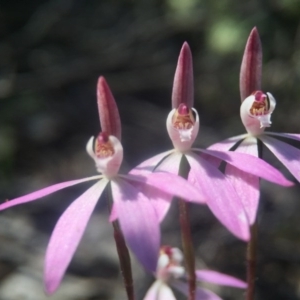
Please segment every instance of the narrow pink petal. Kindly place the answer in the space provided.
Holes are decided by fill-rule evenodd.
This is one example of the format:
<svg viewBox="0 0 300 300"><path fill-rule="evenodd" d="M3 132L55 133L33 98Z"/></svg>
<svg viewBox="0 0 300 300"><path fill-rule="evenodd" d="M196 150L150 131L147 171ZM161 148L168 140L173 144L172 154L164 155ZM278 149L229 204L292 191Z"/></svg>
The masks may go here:
<svg viewBox="0 0 300 300"><path fill-rule="evenodd" d="M143 300L159 300L158 296L159 294L159 290L162 284L165 284L162 281L156 280L151 286L147 292Z"/></svg>
<svg viewBox="0 0 300 300"><path fill-rule="evenodd" d="M300 183L300 150L288 144L271 137L265 136L259 137L262 141L270 150L281 162L291 173Z"/></svg>
<svg viewBox="0 0 300 300"><path fill-rule="evenodd" d="M101 130L109 135L112 135L116 137L121 141L121 122L118 109L115 100L109 87L104 77L101 76L98 81L97 90L98 106L101 128Z"/></svg>
<svg viewBox="0 0 300 300"><path fill-rule="evenodd" d="M259 177L253 175L243 171L229 164L226 165L225 173L226 175L232 183L235 189L241 200L243 205L249 221L251 226L255 222L258 208L260 194ZM235 151L235 153L239 152L249 154L258 157L258 149L256 139L254 144L250 143L250 145L247 140L243 141Z"/></svg>
<svg viewBox="0 0 300 300"><path fill-rule="evenodd" d="M156 213L150 201L132 185L121 178L118 178L111 181L111 183L113 198L117 212L121 228L127 243L135 255L145 268L152 272L155 272L159 252L160 242L160 233L159 222L157 218Z"/></svg>
<svg viewBox="0 0 300 300"><path fill-rule="evenodd" d="M214 284L228 286L240 288L245 288L247 287L247 283L241 280L229 275L220 273L215 271L207 270L196 270L196 274L197 280L212 283Z"/></svg>
<svg viewBox="0 0 300 300"><path fill-rule="evenodd" d="M202 192L206 196L207 204L213 213L222 224L230 231L239 238L246 241L250 239L249 224L242 203L230 182L223 173L200 157L193 154L188 154L186 156L191 166L189 177L189 182L191 180L195 181L194 183Z"/></svg>
<svg viewBox="0 0 300 300"><path fill-rule="evenodd" d="M143 183L152 187L160 198L163 197L167 200L171 199L170 195L176 196L186 200L187 201L194 202L199 204L205 203L205 199L203 197L202 193L190 183L186 180L176 175L170 173L162 172L155 172L147 175L141 176L136 176L128 175L126 176L129 180L138 182L139 183ZM153 192L152 195L156 193Z"/></svg>
<svg viewBox="0 0 300 300"><path fill-rule="evenodd" d="M222 300L219 296L212 292L208 290L198 287L197 287L195 295L195 299L198 300ZM172 281L172 286L187 296L189 295L189 291L188 286L185 282L176 281Z"/></svg>
<svg viewBox="0 0 300 300"><path fill-rule="evenodd" d="M220 297L211 291L207 290L203 288L197 287L196 291L195 300L223 300Z"/></svg>
<svg viewBox="0 0 300 300"><path fill-rule="evenodd" d="M182 156L183 154L179 152L173 152L172 154L165 158L163 162L154 170L157 171L162 171L170 173L177 175L179 172L180 160L181 162Z"/></svg>
<svg viewBox="0 0 300 300"><path fill-rule="evenodd" d="M265 135L278 136L286 138L293 139L299 141L300 141L300 134L283 133L282 133L266 132L265 131Z"/></svg>
<svg viewBox="0 0 300 300"><path fill-rule="evenodd" d="M130 171L129 174L136 175L141 175L146 173L146 174L154 171L155 167L165 158L173 152L173 150L169 150L169 151L164 152L157 155L143 162Z"/></svg>
<svg viewBox="0 0 300 300"><path fill-rule="evenodd" d="M224 140L218 143L216 143L212 145L207 148L208 150L227 151L229 151L235 144L243 139L248 135L246 134L242 134L244 135L241 135ZM216 157L203 153L201 153L200 156L207 161L213 165L218 168L220 165L222 161L223 160L219 159ZM197 152L201 152L201 149L195 149L193 148L192 150Z"/></svg>
<svg viewBox="0 0 300 300"><path fill-rule="evenodd" d="M170 207L171 201L175 194L167 194L163 191L158 189L154 189L151 185L145 184L140 185L142 193L148 198L152 200L152 204L156 212L158 218L161 223L163 221ZM161 171L163 171L174 174L178 175L180 162L183 154L175 152L170 155L156 168L154 173Z"/></svg>
<svg viewBox="0 0 300 300"><path fill-rule="evenodd" d="M253 92L261 89L262 60L262 50L261 43L257 29L254 27L251 32L247 41L242 61L240 72L240 87L241 101L243 101Z"/></svg>
<svg viewBox="0 0 300 300"><path fill-rule="evenodd" d="M84 182L92 180L100 179L102 177L98 175L96 176L90 177L77 180L74 180L61 183L53 185L48 187L29 194L8 201L1 204L0 207L0 211L13 206L33 201L46 196L62 189Z"/></svg>
<svg viewBox="0 0 300 300"><path fill-rule="evenodd" d="M160 223L161 222L162 222L166 216L170 208L171 202L164 200L157 200L152 202L153 207L155 210L157 217Z"/></svg>
<svg viewBox="0 0 300 300"><path fill-rule="evenodd" d="M154 300L176 300L176 299L170 287L166 284L162 283L160 287L158 293L159 291L157 299Z"/></svg>
<svg viewBox="0 0 300 300"><path fill-rule="evenodd" d="M45 289L48 294L54 293L58 287L73 256L79 243L96 204L100 196L108 182L105 178L95 184L75 200L64 212L59 219L52 233L46 253L45 262L44 278L45 282Z"/></svg>
<svg viewBox="0 0 300 300"><path fill-rule="evenodd" d="M279 171L263 160L254 156L242 153L234 152L230 151L226 151L204 150L200 150L204 153L209 154L213 156L223 160L228 163L243 171L253 175L257 176L274 183L284 186L291 186L294 184L285 178ZM247 143L249 140L249 147L257 147L254 141L252 141L256 138L247 138Z"/></svg>
<svg viewBox="0 0 300 300"><path fill-rule="evenodd" d="M209 150L226 151L227 151L235 145L236 143L245 138L249 135L245 134L242 134L242 135L237 136L226 139L220 142L216 143L212 145L207 148Z"/></svg>
<svg viewBox="0 0 300 300"><path fill-rule="evenodd" d="M174 195L164 193L163 191L156 189L149 185L143 184L139 185L138 189L146 198L150 200L153 207L156 213L159 222L163 221L166 215L169 210L173 196Z"/></svg>
<svg viewBox="0 0 300 300"><path fill-rule="evenodd" d="M159 155L141 164L141 169L139 169L139 166L131 171L130 174L142 175L151 173L153 171L162 171L169 172L174 174L178 174L179 166L180 161L182 154L178 153L172 153L168 155L168 152ZM169 209L171 201L174 196L173 194L167 194L159 189L155 189L151 186L143 183L138 182L132 184L149 199L152 200L151 202L156 212L158 218L160 222L164 219ZM162 163L156 168L154 167L163 159Z"/></svg>
<svg viewBox="0 0 300 300"><path fill-rule="evenodd" d="M131 182L135 188L137 188L144 196L150 200L153 207L156 213L157 217L157 218L161 223L163 221L170 207L173 196L172 194L167 194L157 189L152 188L154 187L138 182L140 183ZM116 208L114 203L112 207L109 220L110 222L115 221L118 217L117 209Z"/></svg>
<svg viewBox="0 0 300 300"><path fill-rule="evenodd" d="M172 108L178 108L181 103L185 104L190 108L192 108L194 104L194 94L193 71L193 64L191 51L189 46L186 41L183 45L179 56L173 84L172 99Z"/></svg>
<svg viewBox="0 0 300 300"><path fill-rule="evenodd" d="M114 203L112 203L111 211L110 214L109 218L109 222L113 222L113 221L117 220L118 217L117 210Z"/></svg>

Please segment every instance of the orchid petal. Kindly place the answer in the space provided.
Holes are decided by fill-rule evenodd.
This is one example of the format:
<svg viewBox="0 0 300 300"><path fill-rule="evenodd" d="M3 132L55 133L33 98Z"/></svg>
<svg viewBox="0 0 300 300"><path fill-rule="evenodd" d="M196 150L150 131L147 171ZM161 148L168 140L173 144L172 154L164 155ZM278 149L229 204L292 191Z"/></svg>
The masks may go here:
<svg viewBox="0 0 300 300"><path fill-rule="evenodd" d="M257 29L254 27L251 32L247 41L245 49L241 66L240 75L240 87L241 101L243 101L253 92L261 89L262 60L262 50L261 43Z"/></svg>
<svg viewBox="0 0 300 300"><path fill-rule="evenodd" d="M117 210L115 206L115 203L112 203L111 210L109 218L109 222L111 222L116 221L118 217Z"/></svg>
<svg viewBox="0 0 300 300"><path fill-rule="evenodd" d="M104 77L101 76L98 81L97 89L98 107L101 126L101 130L109 135L112 135L116 137L121 141L121 122L118 109L115 100L109 87Z"/></svg>
<svg viewBox="0 0 300 300"><path fill-rule="evenodd" d="M225 174L229 179L232 183L243 204L244 208L249 220L250 226L255 222L258 208L260 192L259 183L259 177L253 175L243 171L235 167L230 164L227 164L225 170ZM245 139L239 146L235 151L235 153L239 152L254 155L252 156L258 157L258 149L256 139L251 143L248 142L248 139Z"/></svg>
<svg viewBox="0 0 300 300"><path fill-rule="evenodd" d="M265 135L279 136L282 137L292 139L299 141L300 141L300 134L283 133L282 133L266 132L265 131Z"/></svg>
<svg viewBox="0 0 300 300"><path fill-rule="evenodd" d="M172 199L174 195L172 194L166 194L165 192L158 189L154 189L152 186L142 183L136 183L135 181L134 186L138 188L148 199L153 200L151 202L156 212L158 218L160 222L164 219L169 209ZM162 170L169 173L178 174L180 161L182 156L182 154L175 152L167 156L163 156L159 155L154 158L150 162L149 166L153 163L151 167L146 167L144 171L138 170L139 166L131 171L130 174L134 174L141 175L149 173L150 172L145 170L153 169L161 161L163 157L166 157L158 166L154 171L158 171ZM146 166L148 166L149 160L141 164L142 166L141 170Z"/></svg>
<svg viewBox="0 0 300 300"><path fill-rule="evenodd" d="M179 152L176 151L164 159L160 165L154 170L157 171L161 171L166 172L177 175L178 173L179 175L179 170L180 164L182 157L183 153Z"/></svg>
<svg viewBox="0 0 300 300"><path fill-rule="evenodd" d="M58 287L80 241L91 215L98 200L108 182L105 178L95 184L75 200L65 211L61 216L58 221L51 236L46 252L44 276L45 280L45 289L48 294L52 294Z"/></svg>
<svg viewBox="0 0 300 300"><path fill-rule="evenodd" d="M176 300L175 296L174 296L173 292L169 286L163 283L162 283L158 291L158 296L156 300Z"/></svg>
<svg viewBox="0 0 300 300"><path fill-rule="evenodd" d="M68 181L56 184L23 196L13 199L1 204L0 207L0 211L13 206L33 201L46 196L62 189L84 182L98 179L99 180L102 176L96 175L98 176L94 176L81 179L77 180Z"/></svg>
<svg viewBox="0 0 300 300"><path fill-rule="evenodd" d="M197 287L195 295L195 300L223 300L220 297L211 291L207 290L203 288Z"/></svg>
<svg viewBox="0 0 300 300"><path fill-rule="evenodd" d="M216 143L212 145L207 148L209 150L226 151L230 150L235 144L248 136L248 134L243 134L241 135L240 135L226 139L220 142ZM192 149L195 150L197 149Z"/></svg>
<svg viewBox="0 0 300 300"><path fill-rule="evenodd" d="M208 290L201 288L197 287L195 293L195 299L198 300L222 300L219 296L212 292ZM173 281L171 282L172 286L187 296L189 295L189 289L187 283L182 282L173 280L175 281Z"/></svg>
<svg viewBox="0 0 300 300"><path fill-rule="evenodd" d="M174 151L175 150L170 150L165 152L164 152L153 157L143 162L130 171L129 174L136 175L142 175L146 173L147 174L151 172L153 172L160 162Z"/></svg>
<svg viewBox="0 0 300 300"><path fill-rule="evenodd" d="M124 235L125 239L129 246L143 266L151 272L155 273L160 244L160 234L159 223L154 209L150 201L132 185L121 178L111 180L111 184L113 199L122 231Z"/></svg>
<svg viewBox="0 0 300 300"><path fill-rule="evenodd" d="M269 149L281 162L291 173L300 183L300 150L295 147L283 142L271 137L264 136L260 137L262 141Z"/></svg>
<svg viewBox="0 0 300 300"><path fill-rule="evenodd" d="M124 177L132 181L134 181L148 185L157 191L158 198L162 197L166 200L170 199L169 195L177 196L188 201L200 204L205 203L205 199L203 197L202 193L190 183L186 180L179 176L170 173L162 172L155 172L149 174L146 176L137 176L129 175L125 176L123 175L120 177ZM155 195L154 191L151 195Z"/></svg>
<svg viewBox="0 0 300 300"><path fill-rule="evenodd" d="M178 108L181 103L186 104L191 109L194 105L194 95L193 72L193 64L191 51L189 46L187 42L185 42L182 47L178 60L177 67L175 73L172 94L172 108Z"/></svg>
<svg viewBox="0 0 300 300"><path fill-rule="evenodd" d="M207 148L208 150L227 151L229 151L234 145L242 140L248 136L247 134L244 134L224 140L218 143L216 143L212 145ZM222 161L222 160L210 155L204 154L206 153L201 153L200 156L207 161L213 165L218 168L220 165ZM196 152L201 152L201 149L199 149L193 148L192 150Z"/></svg>
<svg viewBox="0 0 300 300"><path fill-rule="evenodd" d="M224 174L219 171L219 170L203 159L193 154L185 155L188 160L191 167L188 181L192 178L206 197L207 201L207 204L213 213L222 224L235 235L242 240L249 240L250 236L249 225L243 206L234 188Z"/></svg>
<svg viewBox="0 0 300 300"><path fill-rule="evenodd" d="M158 294L159 296L159 290L162 284L163 285L164 283L162 281L156 280L151 286L147 292L143 300L157 300L159 299Z"/></svg>
<svg viewBox="0 0 300 300"><path fill-rule="evenodd" d="M160 195L159 191L154 189L147 185L143 185L149 190L148 194L147 191L143 189L143 194L150 200L153 207L156 213L159 222L162 222L164 219L169 210L173 196L171 195L164 194ZM165 198L167 197L168 199Z"/></svg>
<svg viewBox="0 0 300 300"><path fill-rule="evenodd" d="M151 205L152 205L156 213L159 222L163 221L170 207L171 203L171 201L174 196L173 194L167 194L163 191L156 189L149 185L140 183L136 185L132 181L132 183L145 197L151 201Z"/></svg>
<svg viewBox="0 0 300 300"><path fill-rule="evenodd" d="M263 160L257 157L247 154L229 151L225 151L205 150L201 149L202 152L213 156L223 160L228 163L243 171L253 175L257 176L274 183L284 186L291 186L294 184L285 178L279 171ZM255 138L247 138L247 141L244 141L251 147L255 147Z"/></svg>
<svg viewBox="0 0 300 300"><path fill-rule="evenodd" d="M215 271L207 270L196 270L196 274L197 280L212 283L214 284L228 286L240 288L245 288L247 287L247 283L241 280L229 275L220 273Z"/></svg>

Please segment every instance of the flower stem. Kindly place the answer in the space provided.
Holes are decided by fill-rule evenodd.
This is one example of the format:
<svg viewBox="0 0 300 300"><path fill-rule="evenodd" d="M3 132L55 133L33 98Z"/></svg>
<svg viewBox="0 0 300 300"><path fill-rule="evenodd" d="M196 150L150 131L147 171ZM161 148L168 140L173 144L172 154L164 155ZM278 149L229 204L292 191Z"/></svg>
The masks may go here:
<svg viewBox="0 0 300 300"><path fill-rule="evenodd" d="M119 259L120 267L123 279L124 286L126 291L128 300L133 300L135 299L134 294L134 290L132 274L130 254L129 253L125 240L118 221L113 221L112 223L114 231L114 237L116 245L118 255ZM111 188L110 184L108 184L107 189L107 194L109 209L110 207L109 211L111 211L112 203L112 197Z"/></svg>
<svg viewBox="0 0 300 300"><path fill-rule="evenodd" d="M189 300L194 300L195 298L196 281L195 272L195 261L194 252L191 233L189 220L188 207L187 203L183 200L179 198L179 217L181 229L182 243L185 260L187 272L188 274L189 296Z"/></svg>
<svg viewBox="0 0 300 300"><path fill-rule="evenodd" d="M257 220L256 220L250 229L251 236L250 240L247 245L247 252L246 256L247 266L247 283L248 285L246 293L246 300L254 300L255 291L256 271L256 261L257 243L258 239L257 238L258 227ZM263 152L263 145L260 139L257 138L257 142L258 156L260 158L262 158Z"/></svg>
<svg viewBox="0 0 300 300"><path fill-rule="evenodd" d="M188 208L188 204L183 200L179 198L179 218L181 230L182 242L183 249L186 267L188 275L189 295L189 300L194 300L195 298L196 283L195 270L195 260L194 251L190 226ZM179 175L184 178L187 178L189 173L190 167L187 160L183 154L180 164Z"/></svg>
<svg viewBox="0 0 300 300"><path fill-rule="evenodd" d="M126 290L128 300L134 300L134 291L132 273L131 266L131 262L129 252L125 242L124 237L120 228L119 225L118 221L114 221L113 224L115 241L118 254L120 266L123 278L124 285Z"/></svg>
<svg viewBox="0 0 300 300"><path fill-rule="evenodd" d="M253 300L254 298L255 289L256 273L256 260L257 240L257 222L255 222L251 227L250 229L251 233L251 238L247 245L247 281L248 287L246 293L246 300Z"/></svg>

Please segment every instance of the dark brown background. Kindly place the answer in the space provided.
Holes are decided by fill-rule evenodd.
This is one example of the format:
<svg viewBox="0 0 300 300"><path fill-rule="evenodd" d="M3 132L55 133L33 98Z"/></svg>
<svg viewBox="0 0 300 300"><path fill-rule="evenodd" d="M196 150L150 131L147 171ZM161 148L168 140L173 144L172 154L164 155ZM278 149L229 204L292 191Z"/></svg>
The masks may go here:
<svg viewBox="0 0 300 300"><path fill-rule="evenodd" d="M277 98L277 107L272 118L274 131L300 133L300 28L299 24L300 4L297 0L234 1L176 0L153 1L91 0L10 1L2 0L0 4L0 196L3 201L55 183L95 174L93 161L85 154L85 145L89 137L98 133L99 127L95 89L98 76L105 75L118 103L123 125L123 143L125 150L124 171L152 155L172 147L165 129L165 120L170 107L171 88L178 55L183 41L189 42L194 58L195 88L195 106L201 115L201 127L197 145L205 147L224 138L245 132L239 117L239 96L238 77L244 46L251 29L256 25L261 36L264 54L263 87ZM49 236L60 214L68 204L90 185L83 184L56 193L42 200L5 211L0 213L0 300L43 300L42 271L43 257ZM262 199L260 211L257 300L300 299L300 212L299 185L289 190L263 182L262 187ZM92 219L60 289L51 299L67 300L80 299L125 299L106 207L100 204ZM237 240L220 225L205 207L194 207L191 219L197 259L197 267L215 269L245 279L245 244ZM163 226L163 242L180 246L175 205ZM152 280L134 261L137 299L142 299ZM243 292L229 288L211 287L225 299L242 299ZM283 168L267 151L265 156L278 167Z"/></svg>

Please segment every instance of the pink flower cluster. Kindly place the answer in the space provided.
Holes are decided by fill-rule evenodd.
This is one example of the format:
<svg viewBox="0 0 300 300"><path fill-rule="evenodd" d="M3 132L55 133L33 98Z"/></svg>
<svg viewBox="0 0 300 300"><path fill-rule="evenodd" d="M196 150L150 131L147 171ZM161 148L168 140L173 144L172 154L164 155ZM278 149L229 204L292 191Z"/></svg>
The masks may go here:
<svg viewBox="0 0 300 300"><path fill-rule="evenodd" d="M131 170L128 175L118 174L123 158L123 148L121 142L121 121L115 100L104 78L100 77L98 82L97 93L101 130L98 136L89 139L86 149L88 154L94 161L98 174L91 177L59 183L1 204L0 210L39 199L62 189L87 181L97 181L91 187L71 203L60 217L53 231L47 248L44 269L45 291L51 295L59 286L80 241L93 211L104 191L112 201L111 208L110 221L118 221L126 242L139 261L147 270L155 275L156 279L144 299L149 300L161 300L176 299L169 285L187 294L186 273L182 264L183 256L178 248L160 247L161 241L160 223L165 217L175 195L186 201L208 206L217 219L236 237L245 241L250 240L250 226L255 223L260 193L260 178L282 186L292 186L293 182L289 181L276 169L260 157L258 144L263 142L286 167L300 182L300 150L278 139L278 137L300 140L300 134L275 133L263 131L271 125L271 115L275 108L276 102L272 94L261 91L261 83L262 54L258 31L254 28L249 37L243 58L240 77L241 105L241 118L247 133L236 137L232 137L205 149L192 148L200 127L200 116L194 107L192 54L186 42L181 49L175 74L172 96L172 109L166 119L167 130L174 149L155 155ZM230 276L213 271L196 270L196 280L242 288L246 288L246 283ZM194 299L221 299L215 294L203 289L197 288ZM189 167L186 178L179 176L184 165ZM222 172L219 167L222 161L226 168Z"/></svg>

